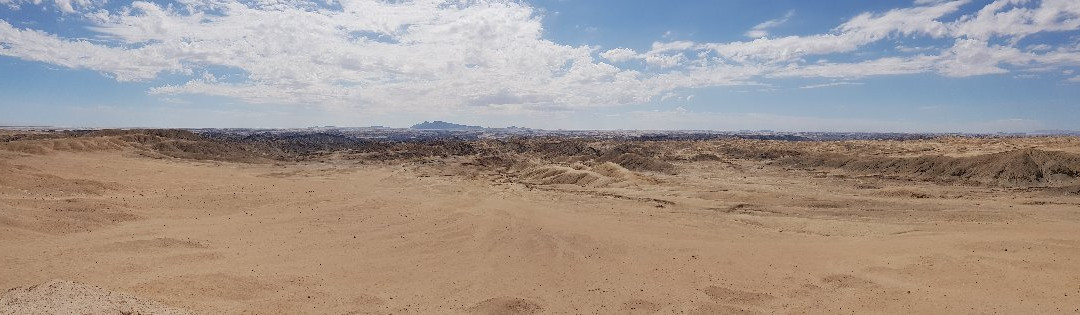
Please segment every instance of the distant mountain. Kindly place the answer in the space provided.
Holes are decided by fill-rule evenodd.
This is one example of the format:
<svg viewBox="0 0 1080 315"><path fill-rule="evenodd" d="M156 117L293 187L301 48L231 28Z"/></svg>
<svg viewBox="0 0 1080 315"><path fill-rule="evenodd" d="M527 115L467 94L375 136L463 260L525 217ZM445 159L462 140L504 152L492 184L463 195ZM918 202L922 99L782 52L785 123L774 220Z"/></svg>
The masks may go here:
<svg viewBox="0 0 1080 315"><path fill-rule="evenodd" d="M431 122L425 121L425 122L411 126L412 129L431 130L479 130L485 128L478 126L473 126L450 123L442 121L435 121Z"/></svg>
<svg viewBox="0 0 1080 315"><path fill-rule="evenodd" d="M1038 130L1036 131L1030 132L1027 134L1044 135L1080 135L1080 131L1066 130Z"/></svg>

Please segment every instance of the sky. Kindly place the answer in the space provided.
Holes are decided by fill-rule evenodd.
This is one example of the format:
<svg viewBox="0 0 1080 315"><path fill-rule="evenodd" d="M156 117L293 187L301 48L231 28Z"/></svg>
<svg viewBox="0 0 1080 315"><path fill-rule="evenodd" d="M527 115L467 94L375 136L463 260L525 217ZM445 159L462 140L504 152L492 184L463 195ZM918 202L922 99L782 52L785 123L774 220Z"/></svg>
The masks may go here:
<svg viewBox="0 0 1080 315"><path fill-rule="evenodd" d="M208 127L407 126L430 119L493 127L516 126L550 129L645 129L916 132L1014 132L1080 129L1080 0L908 0L904 1L702 0L540 0L518 1L488 0L250 0L113 1L109 0L0 0L0 125L42 125L72 127Z"/></svg>

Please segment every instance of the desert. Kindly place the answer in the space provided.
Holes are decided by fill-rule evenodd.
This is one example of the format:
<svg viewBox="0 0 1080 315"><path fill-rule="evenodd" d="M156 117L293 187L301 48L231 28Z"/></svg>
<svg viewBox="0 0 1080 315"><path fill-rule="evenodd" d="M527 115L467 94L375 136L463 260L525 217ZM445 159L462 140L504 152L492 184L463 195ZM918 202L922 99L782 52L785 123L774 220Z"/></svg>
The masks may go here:
<svg viewBox="0 0 1080 315"><path fill-rule="evenodd" d="M0 0L0 315L59 314L1080 314L1080 0L717 1L522 0Z"/></svg>
<svg viewBox="0 0 1080 315"><path fill-rule="evenodd" d="M398 141L362 140L320 132L292 138L270 136L227 137L174 130L4 131L0 136L0 288L0 314L84 313L165 314L371 314L412 313L509 314L552 313L691 314L754 313L1080 313L1080 139L1073 137L977 137L943 136L909 140L787 141L732 137L701 140L663 140L532 137Z"/></svg>

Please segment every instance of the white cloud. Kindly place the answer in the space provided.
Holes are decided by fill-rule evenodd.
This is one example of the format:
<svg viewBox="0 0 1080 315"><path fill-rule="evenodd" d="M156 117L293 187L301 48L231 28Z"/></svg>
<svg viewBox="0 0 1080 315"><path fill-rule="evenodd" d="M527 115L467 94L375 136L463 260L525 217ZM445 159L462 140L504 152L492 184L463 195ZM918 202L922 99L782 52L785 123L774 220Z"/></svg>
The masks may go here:
<svg viewBox="0 0 1080 315"><path fill-rule="evenodd" d="M753 27L744 34L744 36L752 38L758 38L767 37L769 34L769 29L779 26L787 22L790 18L794 16L794 11L788 11L783 17L776 19L766 21L758 24Z"/></svg>
<svg viewBox="0 0 1080 315"><path fill-rule="evenodd" d="M942 74L947 76L960 77L978 75L1006 73L1010 71L1000 67L1000 63L1014 61L1019 57L1022 58L1022 53L1015 48L998 46L992 47L986 42L975 39L961 39L950 49L943 54L939 69Z"/></svg>
<svg viewBox="0 0 1080 315"><path fill-rule="evenodd" d="M755 40L707 43L664 39L640 49L563 45L544 38L542 14L526 3L506 0L328 1L269 1L185 0L169 5L137 1L120 9L105 11L98 0L0 0L0 4L11 6L44 5L91 23L89 39L77 39L14 26L6 19L0 21L0 54L69 68L96 70L120 81L154 81L169 73L188 79L154 87L148 92L166 98L188 95L222 96L252 103L294 104L371 112L460 112L464 111L515 112L543 112L646 102L676 90L725 85L763 85L759 81L783 77L824 78L839 80L819 87L855 84L847 80L873 76L931 73L954 77L1007 73L1064 72L1080 66L1080 45L1034 42L1018 47L1018 40L1040 33L1080 30L1080 2L1073 0L999 0L974 13L957 16L960 8L971 1L916 1L912 7L856 15L825 33L767 38L768 30L785 22L793 13L755 26ZM895 50L866 59L859 53L869 45L883 43ZM933 39L933 46L910 48L900 45L900 38Z"/></svg>
<svg viewBox="0 0 1080 315"><path fill-rule="evenodd" d="M968 1L947 1L925 6L891 10L881 14L866 13L858 15L837 27L830 33L801 36L790 36L775 38L758 38L749 42L707 43L696 46L729 61L743 63L785 63L796 61L806 56L853 52L868 44L880 41L894 35L903 36L913 36L918 35L939 38L949 35L948 25L936 20L957 10Z"/></svg>
<svg viewBox="0 0 1080 315"><path fill-rule="evenodd" d="M1076 76L1066 79L1067 82L1080 83L1080 76Z"/></svg>
<svg viewBox="0 0 1080 315"><path fill-rule="evenodd" d="M659 100L662 102L670 100L679 101L690 101L696 96L692 95L693 94L684 96L674 92L667 92L661 96L660 96Z"/></svg>
<svg viewBox="0 0 1080 315"><path fill-rule="evenodd" d="M1025 48L1029 51L1033 51L1038 52L1047 51L1053 49L1053 46L1052 46L1045 44L1038 44L1034 45L1031 45Z"/></svg>
<svg viewBox="0 0 1080 315"><path fill-rule="evenodd" d="M873 76L914 74L928 72L932 70L937 57L927 56L919 56L917 57L888 57L853 63L825 63L803 66L789 66L771 73L770 76L779 77L817 77L846 79Z"/></svg>
<svg viewBox="0 0 1080 315"><path fill-rule="evenodd" d="M860 82L855 82L842 81L838 82L833 82L820 84L801 86L800 89L811 89L831 87L845 86L860 85L864 84Z"/></svg>
<svg viewBox="0 0 1080 315"><path fill-rule="evenodd" d="M601 57L616 63L634 60L644 60L646 64L658 68L669 68L678 66L687 59L683 54L678 52L690 49L696 45L692 42L686 41L675 41L673 42L657 42L653 43L651 50L645 53L638 53L632 49L624 48L616 48L600 53Z"/></svg>
<svg viewBox="0 0 1080 315"><path fill-rule="evenodd" d="M754 29L748 30L745 34L744 32L744 36L752 38L760 38L767 37L769 33L766 30L762 29L752 28Z"/></svg>
<svg viewBox="0 0 1080 315"><path fill-rule="evenodd" d="M935 38L949 36L950 30L947 24L937 20L946 15L956 12L962 5L967 4L971 0L958 0L956 1L940 1L917 6L912 8L894 9L881 14L867 13L860 14L837 27L835 30L843 34L851 34L856 40L866 43L876 41L891 35L898 35L902 36L919 35L929 36Z"/></svg>
<svg viewBox="0 0 1080 315"><path fill-rule="evenodd" d="M921 46L911 47L902 45L898 45L897 47L896 45L896 50L900 52L907 53L926 52L931 51L937 49L934 47L919 47Z"/></svg>
<svg viewBox="0 0 1080 315"><path fill-rule="evenodd" d="M337 9L278 3L196 2L187 8L168 7L138 1L121 11L89 13L98 36L116 42L112 45L94 44L85 41L64 39L43 32L17 29L5 22L0 25L1 54L76 68L97 70L125 81L154 79L164 72L191 73L219 67L244 73L245 81L219 82L196 77L185 83L155 87L149 93L163 95L194 94L224 96L257 103L291 103L346 107L368 107L403 110L448 110L463 106L486 107L513 104L534 108L569 104L597 106L640 102L660 92L643 84L639 74L597 61L592 56L593 48L562 45L541 38L541 22L531 7L516 3L499 1L472 1L456 3L420 2L342 1ZM648 61L664 67L678 61L662 58Z"/></svg>
<svg viewBox="0 0 1080 315"><path fill-rule="evenodd" d="M1028 6L1030 1L1012 0L997 0L985 6L976 14L963 17L952 23L951 27L955 29L955 35L978 39L986 40L996 36L1008 38L1015 41L1035 33L1072 30L1080 28L1080 2L1073 0L1042 0L1037 7Z"/></svg>
<svg viewBox="0 0 1080 315"><path fill-rule="evenodd" d="M649 55L645 56L646 63L652 66L663 68L668 68L678 66L685 58L681 53L676 55Z"/></svg>
<svg viewBox="0 0 1080 315"><path fill-rule="evenodd" d="M0 0L0 5L6 5L13 9L18 10L27 5L41 6L43 5L51 7L63 13L75 13L80 10L85 10L94 8L103 4L106 0L23 0Z"/></svg>
<svg viewBox="0 0 1080 315"><path fill-rule="evenodd" d="M654 42L649 53L652 54L659 54L666 53L674 51L681 51L694 48L697 45L691 41L672 41L670 42Z"/></svg>
<svg viewBox="0 0 1080 315"><path fill-rule="evenodd" d="M132 81L152 79L159 73L167 71L185 72L180 59L170 58L169 53L153 47L147 47L132 49L117 49L83 40L67 40L40 31L16 29L6 21L0 20L0 55L16 56L23 59L43 62L75 69L90 69L103 71L119 81Z"/></svg>
<svg viewBox="0 0 1080 315"><path fill-rule="evenodd" d="M623 62L639 58L638 57L638 53L631 49L625 48L616 48L604 52L600 54L600 56L611 61L616 62Z"/></svg>

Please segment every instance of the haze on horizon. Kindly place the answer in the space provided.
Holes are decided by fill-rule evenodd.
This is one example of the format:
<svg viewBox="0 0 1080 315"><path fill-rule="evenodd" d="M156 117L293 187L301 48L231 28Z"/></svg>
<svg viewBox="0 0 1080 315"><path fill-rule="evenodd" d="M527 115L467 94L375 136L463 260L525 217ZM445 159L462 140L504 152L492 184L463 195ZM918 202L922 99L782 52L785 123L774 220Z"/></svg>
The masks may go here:
<svg viewBox="0 0 1080 315"><path fill-rule="evenodd" d="M613 0L451 1L215 1L0 0L0 125L42 125L96 127L205 127L408 126L421 121L441 120L478 126L519 126L548 129L678 129L812 131L1009 132L1078 128L1080 107L1080 0L997 0L831 1L827 4L802 1L617 1Z"/></svg>

